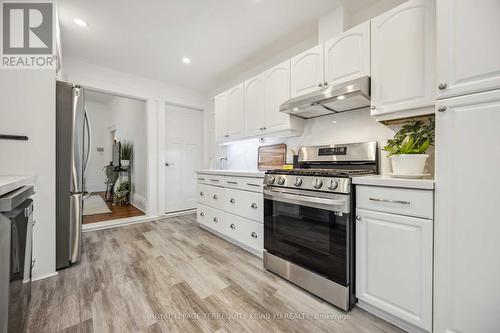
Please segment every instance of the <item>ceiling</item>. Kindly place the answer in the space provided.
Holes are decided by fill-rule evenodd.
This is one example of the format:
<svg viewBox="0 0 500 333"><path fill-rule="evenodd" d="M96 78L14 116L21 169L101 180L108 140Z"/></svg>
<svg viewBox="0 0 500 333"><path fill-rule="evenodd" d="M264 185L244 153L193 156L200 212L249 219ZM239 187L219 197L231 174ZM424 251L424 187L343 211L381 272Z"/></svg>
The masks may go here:
<svg viewBox="0 0 500 333"><path fill-rule="evenodd" d="M317 33L317 19L339 6L338 0L150 0L146 1L100 0L61 0L59 6L62 40L63 62L65 57L73 58L93 64L107 67L201 91L207 91L212 89L217 80L264 49L273 47L278 43L284 48L289 47ZM80 18L88 22L88 27L84 28L78 26L73 22L73 18ZM191 64L183 64L181 58L188 57L192 60ZM364 2L369 0L354 0Z"/></svg>

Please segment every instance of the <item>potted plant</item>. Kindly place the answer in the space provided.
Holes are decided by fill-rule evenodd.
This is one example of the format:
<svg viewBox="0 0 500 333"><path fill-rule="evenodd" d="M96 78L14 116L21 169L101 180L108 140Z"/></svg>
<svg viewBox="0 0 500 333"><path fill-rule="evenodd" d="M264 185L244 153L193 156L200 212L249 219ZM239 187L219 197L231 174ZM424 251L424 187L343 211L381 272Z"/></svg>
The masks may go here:
<svg viewBox="0 0 500 333"><path fill-rule="evenodd" d="M130 161L132 157L133 151L133 143L132 143L125 141L121 144L121 154L120 158L121 160L121 166L127 167L130 166Z"/></svg>
<svg viewBox="0 0 500 333"><path fill-rule="evenodd" d="M125 181L120 183L114 192L114 196L113 201L114 204L123 205L127 205L129 202L129 196L131 189L131 185L129 181Z"/></svg>
<svg viewBox="0 0 500 333"><path fill-rule="evenodd" d="M419 120L415 120L403 126L395 135L393 139L389 139L386 146L383 149L389 153L387 157L390 157L394 175L423 175L424 169L429 155L425 154L428 148L434 144L435 121L431 118L426 122Z"/></svg>

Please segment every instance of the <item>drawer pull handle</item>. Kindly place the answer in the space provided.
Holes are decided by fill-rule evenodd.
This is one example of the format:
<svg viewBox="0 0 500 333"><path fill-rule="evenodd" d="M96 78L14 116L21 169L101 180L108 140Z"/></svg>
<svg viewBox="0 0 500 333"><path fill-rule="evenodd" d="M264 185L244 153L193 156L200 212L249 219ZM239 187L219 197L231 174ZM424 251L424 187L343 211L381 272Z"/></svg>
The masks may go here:
<svg viewBox="0 0 500 333"><path fill-rule="evenodd" d="M200 215L202 217L206 216L205 215L204 212L201 212Z"/></svg>
<svg viewBox="0 0 500 333"><path fill-rule="evenodd" d="M228 181L225 183L231 184L235 184L233 185L239 184L235 181Z"/></svg>
<svg viewBox="0 0 500 333"><path fill-rule="evenodd" d="M216 216L215 218L214 216L213 221L217 223L218 222L218 218Z"/></svg>
<svg viewBox="0 0 500 333"><path fill-rule="evenodd" d="M235 203L235 199L233 198L231 198L230 201L230 203L234 204Z"/></svg>
<svg viewBox="0 0 500 333"><path fill-rule="evenodd" d="M213 199L216 200L218 199L218 196L217 195L213 195Z"/></svg>
<svg viewBox="0 0 500 333"><path fill-rule="evenodd" d="M259 238L258 237L257 233L253 232L251 233L251 237L255 238Z"/></svg>
<svg viewBox="0 0 500 333"><path fill-rule="evenodd" d="M256 203L252 203L251 206L251 208L256 209L257 209L257 204Z"/></svg>
<svg viewBox="0 0 500 333"><path fill-rule="evenodd" d="M257 184L247 183L248 186L260 187L262 185Z"/></svg>
<svg viewBox="0 0 500 333"><path fill-rule="evenodd" d="M217 179L210 179L210 181L215 182L219 182L219 180Z"/></svg>
<svg viewBox="0 0 500 333"><path fill-rule="evenodd" d="M409 205L412 204L408 201L392 200L385 199L369 198L370 201L379 202L390 203L406 205Z"/></svg>
<svg viewBox="0 0 500 333"><path fill-rule="evenodd" d="M204 192L200 192L200 196L204 196Z"/></svg>
<svg viewBox="0 0 500 333"><path fill-rule="evenodd" d="M230 227L231 229L235 229L236 228L234 224L231 224Z"/></svg>
<svg viewBox="0 0 500 333"><path fill-rule="evenodd" d="M200 181L204 181L206 179L204 178L196 178Z"/></svg>

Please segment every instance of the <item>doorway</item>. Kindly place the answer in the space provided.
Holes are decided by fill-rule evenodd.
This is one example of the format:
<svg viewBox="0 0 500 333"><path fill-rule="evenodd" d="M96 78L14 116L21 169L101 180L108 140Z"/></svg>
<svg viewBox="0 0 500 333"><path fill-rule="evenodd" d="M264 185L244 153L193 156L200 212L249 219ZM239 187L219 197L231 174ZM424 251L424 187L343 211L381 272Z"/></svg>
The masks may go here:
<svg viewBox="0 0 500 333"><path fill-rule="evenodd" d="M165 122L165 203L166 213L178 212L196 208L196 181L195 170L202 168L203 154L203 113L202 111L174 105L168 104L164 107L166 111Z"/></svg>
<svg viewBox="0 0 500 333"><path fill-rule="evenodd" d="M84 177L85 197L84 202L83 223L87 224L134 217L145 215L146 195L147 148L146 143L146 101L87 89L85 95L85 103L90 125L90 154Z"/></svg>

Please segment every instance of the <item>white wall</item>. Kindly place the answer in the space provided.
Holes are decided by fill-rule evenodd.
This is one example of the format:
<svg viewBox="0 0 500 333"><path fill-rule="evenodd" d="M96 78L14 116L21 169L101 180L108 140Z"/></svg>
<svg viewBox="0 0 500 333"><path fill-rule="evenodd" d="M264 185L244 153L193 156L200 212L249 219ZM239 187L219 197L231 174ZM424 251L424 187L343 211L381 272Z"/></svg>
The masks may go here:
<svg viewBox="0 0 500 333"><path fill-rule="evenodd" d="M112 159L112 143L110 133L108 129L110 121L110 109L108 104L99 102L86 100L85 102L89 116L91 129L92 129L92 142L91 153L87 168L85 181L86 190L90 192L98 192L106 190L105 179L106 179L103 167L109 164ZM104 148L104 152L98 152L97 147Z"/></svg>
<svg viewBox="0 0 500 333"><path fill-rule="evenodd" d="M36 261L33 271L33 278L38 279L53 274L55 270L55 108L55 70L0 70L0 133L10 134L25 135L29 136L29 141L10 141L0 140L0 174L33 174L37 176L35 187L36 193L34 197L34 219L36 223L33 233L33 257Z"/></svg>

